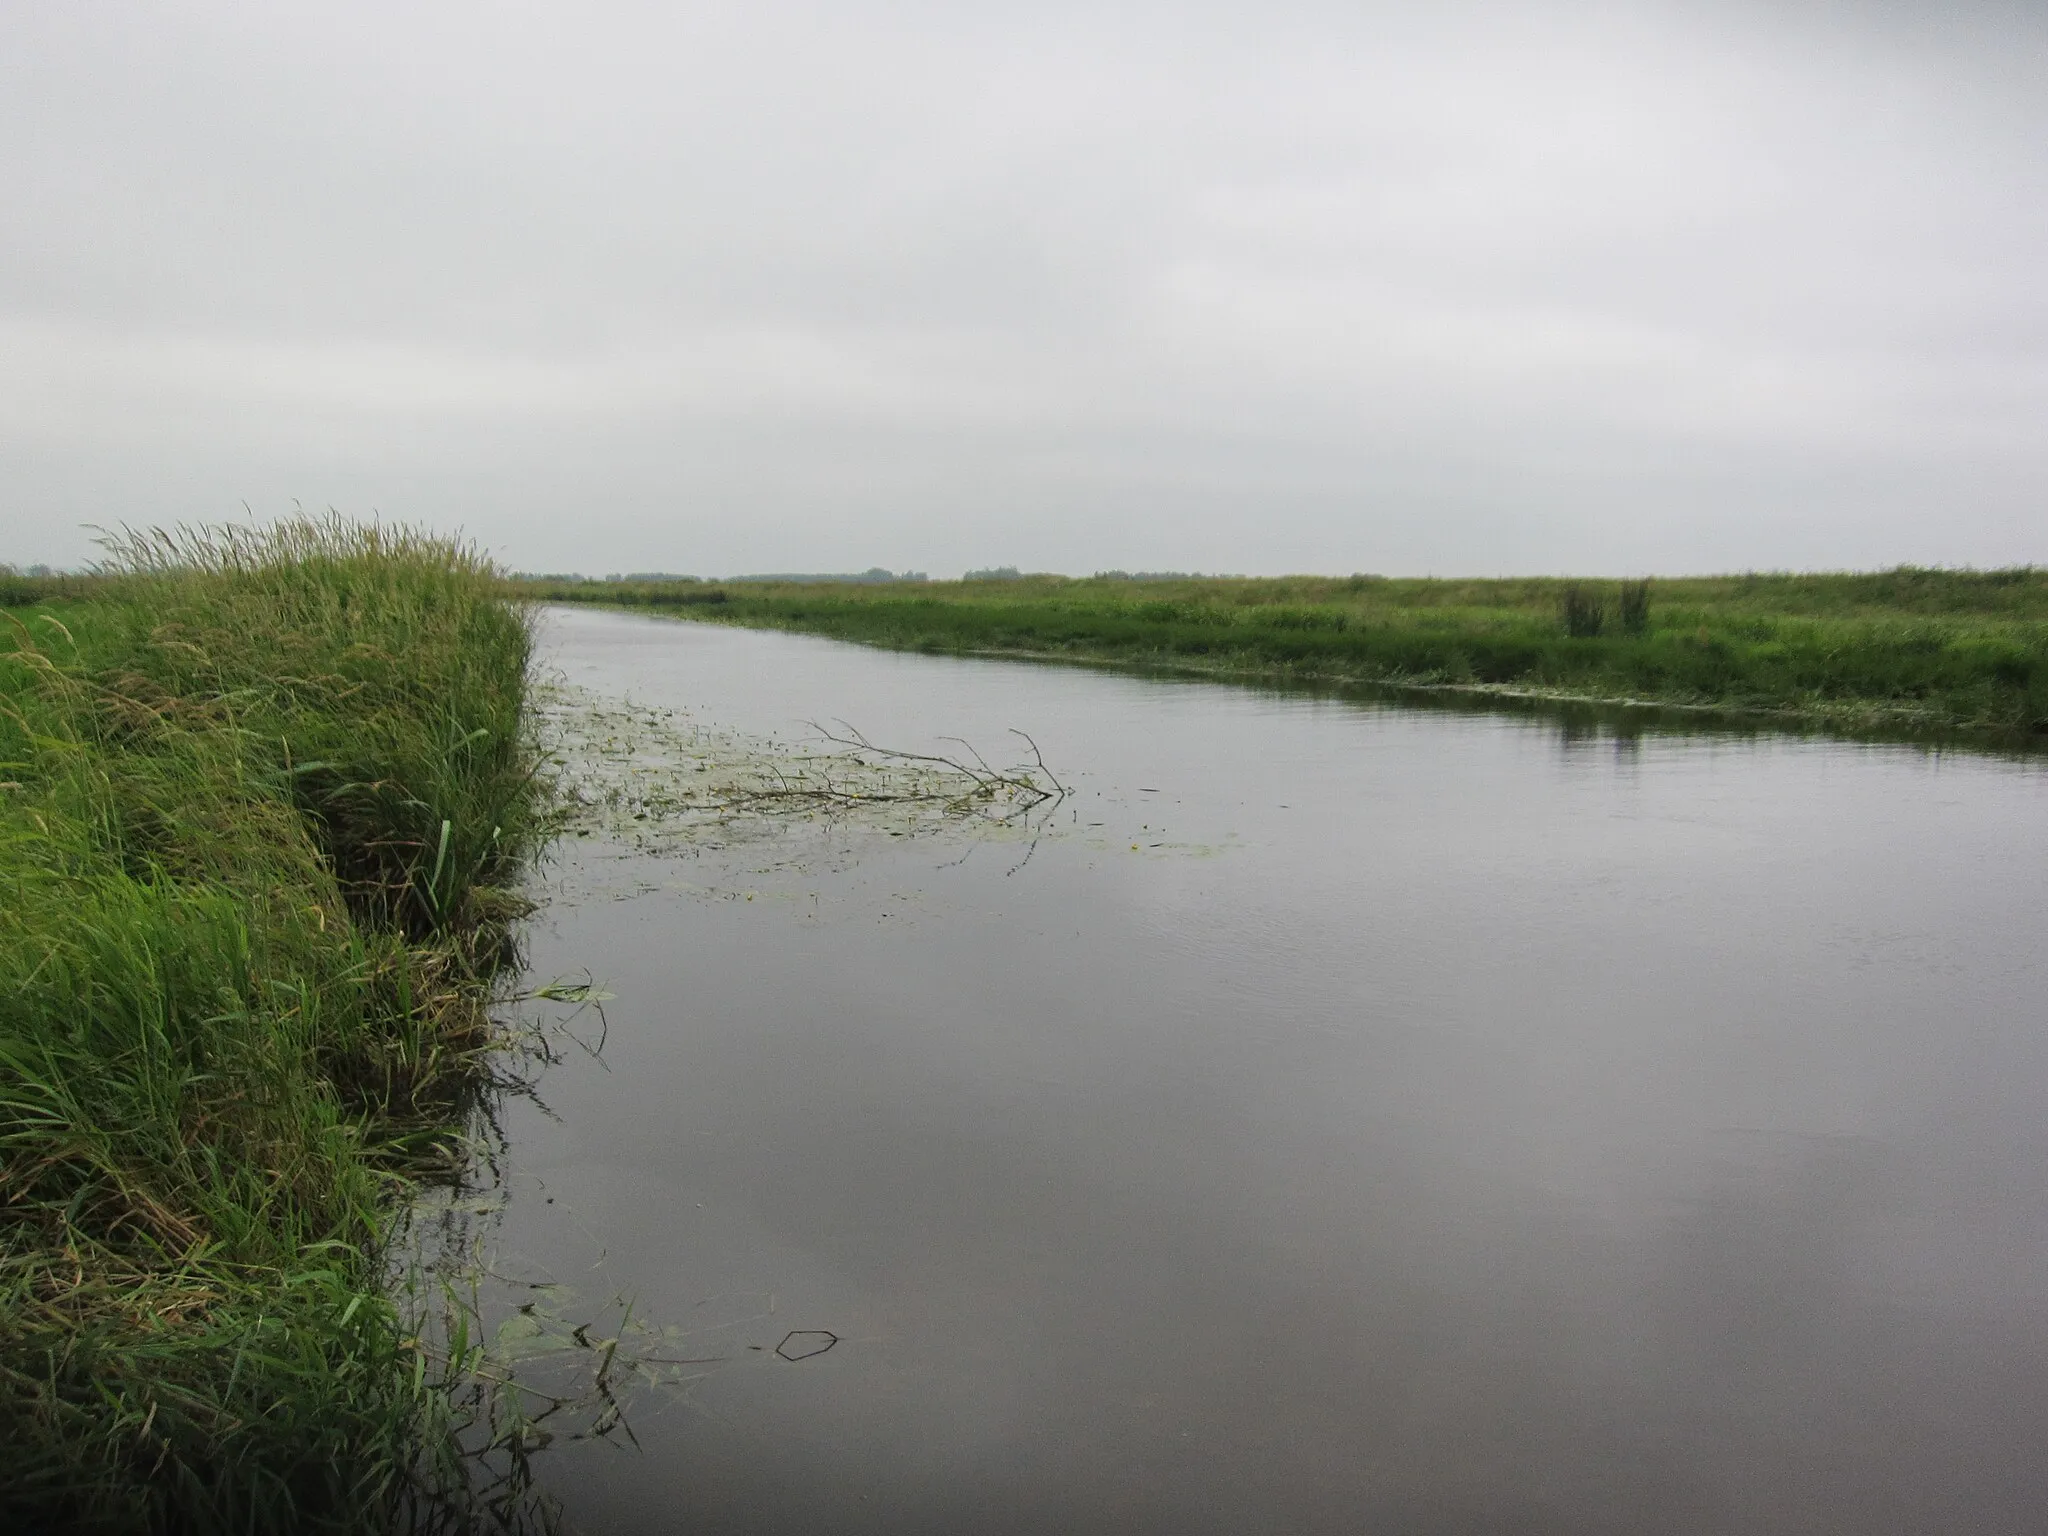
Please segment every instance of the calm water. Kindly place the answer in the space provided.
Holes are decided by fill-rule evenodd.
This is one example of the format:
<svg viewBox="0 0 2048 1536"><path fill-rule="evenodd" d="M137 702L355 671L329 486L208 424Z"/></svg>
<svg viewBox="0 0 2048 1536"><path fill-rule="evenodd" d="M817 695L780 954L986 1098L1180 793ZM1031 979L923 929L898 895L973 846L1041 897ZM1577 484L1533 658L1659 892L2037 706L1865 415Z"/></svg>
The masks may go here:
<svg viewBox="0 0 2048 1536"><path fill-rule="evenodd" d="M826 856L767 857L759 846L658 863L579 843L532 938L536 972L593 971L616 996L602 1060L568 1059L509 1112L511 1203L497 1238L506 1265L596 1292L621 1288L718 1363L678 1398L642 1402L631 1423L645 1450L557 1446L545 1475L579 1529L628 1532L2033 1532L2048 1519L2048 780L2039 767L1898 748L1777 740L1567 735L1543 721L1434 713L1022 665L885 654L810 639L570 610L549 617L551 659L575 681L735 727L796 733L800 719L838 717L901 747L1027 728L1077 789L1058 835L1037 846L850 835ZM841 1343L796 1364L770 1352L790 1329L829 1329Z"/></svg>

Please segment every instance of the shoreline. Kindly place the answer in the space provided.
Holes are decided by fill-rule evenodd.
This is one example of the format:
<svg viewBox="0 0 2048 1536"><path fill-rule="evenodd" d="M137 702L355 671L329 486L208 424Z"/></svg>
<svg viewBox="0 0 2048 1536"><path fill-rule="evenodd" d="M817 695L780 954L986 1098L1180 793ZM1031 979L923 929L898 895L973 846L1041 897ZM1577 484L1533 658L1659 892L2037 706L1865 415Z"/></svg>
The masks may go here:
<svg viewBox="0 0 2048 1536"><path fill-rule="evenodd" d="M436 1322L437 1297L392 1290L388 1246L414 1191L463 1176L465 1135L503 1040L491 1012L516 951L520 874L551 826L529 734L531 625L494 570L468 547L416 533L329 520L127 537L89 590L0 620L0 999L0 1429L10 1446L0 1510L29 1528L385 1530L395 1521L464 1510L475 1491L465 1426L499 1427L498 1405L475 1401L477 1342Z"/></svg>
<svg viewBox="0 0 2048 1536"><path fill-rule="evenodd" d="M2025 758L2048 754L2048 720L2024 730L1955 719L1923 705L1847 699L1792 706L1601 692L1519 682L1466 681L1318 668L1291 663L1232 660L1204 661L1186 653L1075 648L1057 649L946 642L933 635L895 637L848 634L824 624L807 624L783 615L733 613L730 605L620 601L552 595L535 601L692 622L796 633L899 652L1086 667L1128 675L1167 677L1240 685L1393 694L1422 704L1491 713L1580 711L1684 731L1720 726L1734 732L1808 736Z"/></svg>

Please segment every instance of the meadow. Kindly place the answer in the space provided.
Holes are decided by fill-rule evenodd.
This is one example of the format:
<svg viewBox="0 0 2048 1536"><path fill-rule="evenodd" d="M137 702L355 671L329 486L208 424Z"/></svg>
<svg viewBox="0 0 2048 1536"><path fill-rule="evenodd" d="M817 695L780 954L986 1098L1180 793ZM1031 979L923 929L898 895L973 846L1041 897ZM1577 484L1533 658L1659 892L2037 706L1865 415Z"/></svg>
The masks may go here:
<svg viewBox="0 0 2048 1536"><path fill-rule="evenodd" d="M938 653L1012 655L1257 679L1363 683L1444 693L1629 703L1849 733L1916 734L2022 748L2048 739L2048 568L1979 571L1905 567L1872 573L1756 574L1647 580L1125 577L1025 576L953 583L835 584L522 580L519 592L538 601L593 602Z"/></svg>
<svg viewBox="0 0 2048 1536"><path fill-rule="evenodd" d="M0 1523L14 1529L351 1531L461 1524L465 1477L456 1442L462 1359L424 1344L385 1273L392 1218L421 1179L449 1177L495 1035L487 1008L521 903L510 887L546 827L546 803L525 730L531 631L489 564L464 546L404 530L306 520L259 533L233 529L120 537L91 579L5 579L0 617L0 1444Z"/></svg>

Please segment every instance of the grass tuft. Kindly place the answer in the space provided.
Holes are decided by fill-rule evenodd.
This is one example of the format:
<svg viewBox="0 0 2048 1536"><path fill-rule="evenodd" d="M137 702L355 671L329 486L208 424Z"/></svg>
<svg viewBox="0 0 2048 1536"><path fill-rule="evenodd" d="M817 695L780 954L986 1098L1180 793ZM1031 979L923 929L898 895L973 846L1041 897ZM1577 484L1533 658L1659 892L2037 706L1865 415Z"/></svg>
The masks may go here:
<svg viewBox="0 0 2048 1536"><path fill-rule="evenodd" d="M1619 595L1618 616L1622 630L1628 635L1639 637L1647 633L1650 619L1650 582L1646 579L1623 582Z"/></svg>
<svg viewBox="0 0 2048 1536"><path fill-rule="evenodd" d="M1605 624L1605 609L1599 595L1577 582L1565 585L1561 595L1561 616L1566 635L1578 639L1590 639L1600 636Z"/></svg>

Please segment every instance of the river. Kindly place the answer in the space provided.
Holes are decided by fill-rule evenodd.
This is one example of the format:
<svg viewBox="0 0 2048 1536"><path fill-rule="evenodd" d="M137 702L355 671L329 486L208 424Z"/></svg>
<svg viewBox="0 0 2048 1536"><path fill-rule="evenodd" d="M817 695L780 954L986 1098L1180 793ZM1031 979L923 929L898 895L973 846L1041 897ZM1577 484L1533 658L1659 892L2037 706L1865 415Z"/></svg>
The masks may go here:
<svg viewBox="0 0 2048 1536"><path fill-rule="evenodd" d="M545 658L574 684L739 730L801 735L801 720L849 720L875 741L927 751L945 735L1004 750L1024 728L1072 791L1039 838L825 828L648 858L596 838L565 843L528 942L534 975L591 972L610 994L602 1053L570 1052L502 1111L504 1207L492 1237L500 1271L632 1299L702 1369L629 1405L634 1437L553 1445L536 1463L574 1528L597 1532L1895 1532L2038 1530L2048 1503L2048 785L2040 763L1792 737L1649 733L1006 662L886 653L802 637L577 609L547 612Z"/></svg>

